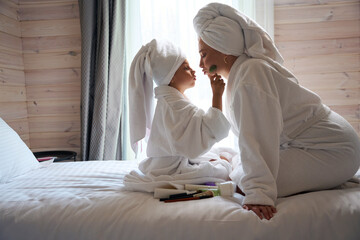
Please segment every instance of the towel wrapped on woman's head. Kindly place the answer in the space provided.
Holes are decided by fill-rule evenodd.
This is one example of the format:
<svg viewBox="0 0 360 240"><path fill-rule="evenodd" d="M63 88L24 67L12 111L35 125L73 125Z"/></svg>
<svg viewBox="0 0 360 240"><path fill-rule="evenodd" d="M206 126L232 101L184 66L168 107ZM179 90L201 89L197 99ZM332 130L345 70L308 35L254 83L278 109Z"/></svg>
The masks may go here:
<svg viewBox="0 0 360 240"><path fill-rule="evenodd" d="M224 54L228 55L239 56L246 53L250 57L262 59L268 62L276 68L280 72L297 82L294 76L285 68L281 64L283 63L283 59L271 38L263 28L245 15L233 8L227 5L218 3L211 3L200 9L193 21L194 28L200 38L210 47Z"/></svg>
<svg viewBox="0 0 360 240"><path fill-rule="evenodd" d="M177 70L186 59L185 55L180 48L165 40L161 40L153 39L152 41L142 47L133 59L130 69L129 78L129 102L130 106L129 110L130 134L130 139L132 147L135 152L137 151L137 142L144 138L151 127L153 116L153 103L154 99L153 94L153 80L158 86L163 85L168 85Z"/></svg>

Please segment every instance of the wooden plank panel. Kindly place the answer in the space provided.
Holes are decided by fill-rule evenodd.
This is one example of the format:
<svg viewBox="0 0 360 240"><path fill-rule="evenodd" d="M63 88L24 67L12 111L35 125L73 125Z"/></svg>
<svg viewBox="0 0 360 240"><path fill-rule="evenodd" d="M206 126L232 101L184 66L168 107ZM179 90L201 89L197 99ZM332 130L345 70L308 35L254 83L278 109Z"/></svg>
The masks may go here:
<svg viewBox="0 0 360 240"><path fill-rule="evenodd" d="M360 54L345 54L343 55L324 55L304 57L291 59L286 59L284 66L286 67L296 75L298 73L328 73L351 72L355 72L359 70L360 62Z"/></svg>
<svg viewBox="0 0 360 240"><path fill-rule="evenodd" d="M64 151L62 150L68 151L72 151L77 153L76 159L77 161L81 159L80 153L81 149L81 148L77 147L79 148L75 148L63 147L64 148L57 147L54 147L50 148L30 148L32 152L36 152L49 151Z"/></svg>
<svg viewBox="0 0 360 240"><path fill-rule="evenodd" d="M17 11L18 9L18 5L13 2L5 0L1 0L0 3L0 14L4 15L12 19L17 20L18 20L18 15Z"/></svg>
<svg viewBox="0 0 360 240"><path fill-rule="evenodd" d="M317 93L322 98L323 102L341 115L345 117L360 135L360 109L359 105L360 101L360 26L360 2L355 0L346 0L342 1L336 0L275 0L275 37L276 43L285 60L285 66L295 73L301 84Z"/></svg>
<svg viewBox="0 0 360 240"><path fill-rule="evenodd" d="M0 102L0 115L4 120L23 119L27 117L27 106L26 102L6 102L4 103Z"/></svg>
<svg viewBox="0 0 360 240"><path fill-rule="evenodd" d="M13 53L2 51L0 53L0 68L6 68L19 70L23 70L24 68L23 59L22 54Z"/></svg>
<svg viewBox="0 0 360 240"><path fill-rule="evenodd" d="M360 121L349 121L348 119L349 122L358 134L359 138L360 136Z"/></svg>
<svg viewBox="0 0 360 240"><path fill-rule="evenodd" d="M342 116L349 121L359 121L360 111L360 106L358 105L344 105L336 106L332 105L334 106L329 106L331 109L337 113Z"/></svg>
<svg viewBox="0 0 360 240"><path fill-rule="evenodd" d="M16 4L19 4L19 0L8 0Z"/></svg>
<svg viewBox="0 0 360 240"><path fill-rule="evenodd" d="M58 3L77 3L77 1L75 0L15 0L18 1L20 5L33 4L41 4Z"/></svg>
<svg viewBox="0 0 360 240"><path fill-rule="evenodd" d="M289 41L312 40L324 39L345 38L355 38L360 36L360 21L337 21L331 22L311 23L289 24L279 24L275 25L275 42L284 41Z"/></svg>
<svg viewBox="0 0 360 240"><path fill-rule="evenodd" d="M48 85L44 85L28 86L26 89L27 100L29 101L44 100L48 99L49 100L56 100L71 99L80 100L81 90L81 85L79 81L78 83L68 84Z"/></svg>
<svg viewBox="0 0 360 240"><path fill-rule="evenodd" d="M65 19L70 19L79 18L79 7L77 2L62 3L53 3L53 1L47 1L50 3L38 4L24 5L20 5L19 10L19 17L21 21L38 20L44 20Z"/></svg>
<svg viewBox="0 0 360 240"><path fill-rule="evenodd" d="M78 35L81 33L80 26L80 19L65 19L63 20L51 20L31 21L27 21L21 22L21 29L22 37L29 37L50 36L57 36L74 35Z"/></svg>
<svg viewBox="0 0 360 240"><path fill-rule="evenodd" d="M20 136L20 137L27 146L29 149L31 147L30 142L30 138L29 134L23 134L21 135Z"/></svg>
<svg viewBox="0 0 360 240"><path fill-rule="evenodd" d="M0 91L0 102L10 102L8 101L15 102L21 102L21 101L25 102L26 100L26 93L25 86L1 86Z"/></svg>
<svg viewBox="0 0 360 240"><path fill-rule="evenodd" d="M29 126L27 120L27 118L22 119L10 120L6 121L8 125L20 135L29 135Z"/></svg>
<svg viewBox="0 0 360 240"><path fill-rule="evenodd" d="M27 107L29 117L44 116L57 116L59 115L80 114L80 101L78 100L64 100L58 101L46 100L44 101L31 101L27 102L28 109Z"/></svg>
<svg viewBox="0 0 360 240"><path fill-rule="evenodd" d="M23 53L45 53L56 52L77 51L81 51L81 35L72 35L70 36L60 36L44 37L22 38Z"/></svg>
<svg viewBox="0 0 360 240"><path fill-rule="evenodd" d="M296 76L300 83L302 85L307 88L316 90L319 89L349 89L360 88L360 72L342 72L340 73L329 73L307 74L297 74Z"/></svg>
<svg viewBox="0 0 360 240"><path fill-rule="evenodd" d="M355 0L274 0L274 5L276 6L289 5L293 6L294 5L316 5L323 4L336 3L343 4L341 3L352 2L358 2Z"/></svg>
<svg viewBox="0 0 360 240"><path fill-rule="evenodd" d="M314 55L344 54L347 53L360 53L360 38L345 38L341 39L315 40L296 41L280 42L276 42L276 45L284 58L284 59Z"/></svg>
<svg viewBox="0 0 360 240"><path fill-rule="evenodd" d="M47 84L55 84L76 83L80 83L81 81L80 76L81 78L81 69L79 68L71 68L67 69L55 69L33 70L26 70L25 72L26 80L26 84L27 86L31 86Z"/></svg>
<svg viewBox="0 0 360 240"><path fill-rule="evenodd" d="M2 32L0 32L0 49L4 49L8 51L12 51L17 53L22 54L22 42L20 37L18 37Z"/></svg>
<svg viewBox="0 0 360 240"><path fill-rule="evenodd" d="M25 76L24 71L14 70L0 67L0 84L1 88L3 86L12 85L12 86L16 85L25 86Z"/></svg>
<svg viewBox="0 0 360 240"><path fill-rule="evenodd" d="M274 18L275 24L303 23L316 22L332 21L347 20L359 20L360 16L359 15L360 2L350 2L348 3L337 4L315 5L298 6L296 7L292 6L288 7L279 7L275 8Z"/></svg>
<svg viewBox="0 0 360 240"><path fill-rule="evenodd" d="M14 36L21 37L21 31L20 22L18 22L18 21L1 14L0 15L0 32L4 32L10 34Z"/></svg>
<svg viewBox="0 0 360 240"><path fill-rule="evenodd" d="M359 89L328 89L323 89L319 90L314 91L320 96L323 101L324 104L331 106L340 106L357 105L359 104L360 94L360 93Z"/></svg>
<svg viewBox="0 0 360 240"><path fill-rule="evenodd" d="M42 132L79 132L81 131L80 122L80 114L75 114L77 115L65 115L53 116L37 117L33 117L29 118L29 123L30 131L31 133Z"/></svg>
<svg viewBox="0 0 360 240"><path fill-rule="evenodd" d="M48 149L59 148L65 149L63 148L80 148L80 132L55 132L53 133L30 133L30 144L32 148L44 148Z"/></svg>
<svg viewBox="0 0 360 240"><path fill-rule="evenodd" d="M81 66L81 55L79 51L68 51L70 52L54 53L32 54L24 54L24 67L26 70L39 69L45 69L68 68L80 68Z"/></svg>

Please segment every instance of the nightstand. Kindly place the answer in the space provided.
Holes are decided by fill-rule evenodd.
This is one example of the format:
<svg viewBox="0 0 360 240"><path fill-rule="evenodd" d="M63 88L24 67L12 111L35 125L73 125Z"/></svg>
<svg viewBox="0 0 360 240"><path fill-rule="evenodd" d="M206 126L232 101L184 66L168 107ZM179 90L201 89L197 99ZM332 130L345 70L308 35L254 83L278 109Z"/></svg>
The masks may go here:
<svg viewBox="0 0 360 240"><path fill-rule="evenodd" d="M36 158L41 158L50 157L48 158L55 157L54 162L67 161L71 160L76 161L76 157L77 153L72 151L44 151L42 152L35 152L33 153Z"/></svg>

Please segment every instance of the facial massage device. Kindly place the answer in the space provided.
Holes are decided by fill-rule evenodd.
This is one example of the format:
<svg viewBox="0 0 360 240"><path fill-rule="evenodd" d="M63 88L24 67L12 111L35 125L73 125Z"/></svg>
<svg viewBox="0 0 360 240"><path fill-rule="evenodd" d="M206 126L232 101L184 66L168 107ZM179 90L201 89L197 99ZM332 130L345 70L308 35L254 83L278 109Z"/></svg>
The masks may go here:
<svg viewBox="0 0 360 240"><path fill-rule="evenodd" d="M216 65L212 65L209 70L210 73L214 73L212 72L216 71L217 67Z"/></svg>

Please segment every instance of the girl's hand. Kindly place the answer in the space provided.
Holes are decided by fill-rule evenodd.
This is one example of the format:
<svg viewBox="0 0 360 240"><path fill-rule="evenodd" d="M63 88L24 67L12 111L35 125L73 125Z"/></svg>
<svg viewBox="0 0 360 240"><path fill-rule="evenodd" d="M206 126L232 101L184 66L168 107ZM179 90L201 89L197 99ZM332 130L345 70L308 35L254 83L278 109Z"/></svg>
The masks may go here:
<svg viewBox="0 0 360 240"><path fill-rule="evenodd" d="M219 109L221 112L222 110L222 97L224 90L225 84L223 80L219 75L216 74L211 76L209 74L210 83L212 88L213 94L212 105L213 107Z"/></svg>
<svg viewBox="0 0 360 240"><path fill-rule="evenodd" d="M243 205L243 208L247 210L252 211L261 219L263 219L264 216L266 218L264 219L270 220L274 215L277 211L275 207L274 206L266 205L244 204L246 205Z"/></svg>
<svg viewBox="0 0 360 240"><path fill-rule="evenodd" d="M221 77L220 75L216 74L215 75L209 76L210 82L212 89L213 92L213 96L220 96L220 98L223 94L225 85L224 81Z"/></svg>

